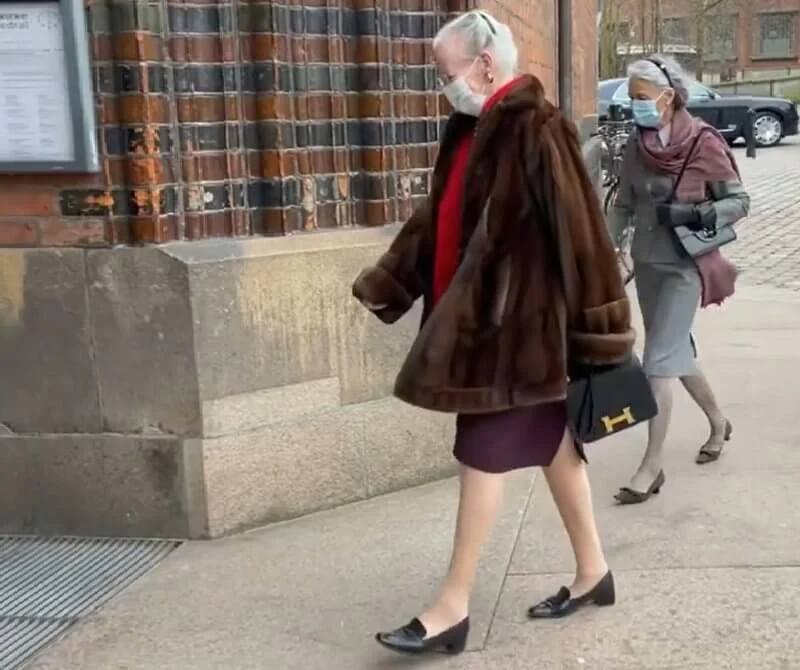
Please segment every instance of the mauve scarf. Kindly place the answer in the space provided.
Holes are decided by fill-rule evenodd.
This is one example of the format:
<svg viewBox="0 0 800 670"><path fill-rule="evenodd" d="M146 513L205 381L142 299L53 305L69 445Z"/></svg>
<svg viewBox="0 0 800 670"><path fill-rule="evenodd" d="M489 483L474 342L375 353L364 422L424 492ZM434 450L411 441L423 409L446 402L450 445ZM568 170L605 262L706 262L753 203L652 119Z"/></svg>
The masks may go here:
<svg viewBox="0 0 800 670"><path fill-rule="evenodd" d="M675 199L680 202L695 203L707 200L706 183L718 181L740 181L740 176L736 161L725 140L715 129L683 109L675 112L671 124L669 141L666 147L662 145L658 130L639 129L637 135L640 152L645 165L656 172L677 177L697 136L701 129L708 128L701 137L678 187ZM701 306L706 307L712 304L720 304L734 293L738 270L718 249L695 260L702 281L702 293Z"/></svg>

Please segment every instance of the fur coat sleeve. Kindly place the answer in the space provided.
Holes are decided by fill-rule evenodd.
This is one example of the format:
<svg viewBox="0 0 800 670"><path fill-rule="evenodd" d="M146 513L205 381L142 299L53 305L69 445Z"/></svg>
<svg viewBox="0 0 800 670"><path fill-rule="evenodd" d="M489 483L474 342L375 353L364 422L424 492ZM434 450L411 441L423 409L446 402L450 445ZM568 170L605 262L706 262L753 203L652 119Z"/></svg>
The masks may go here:
<svg viewBox="0 0 800 670"><path fill-rule="evenodd" d="M393 323L402 317L413 305L416 300L426 292L428 279L424 270L426 256L428 252L426 242L430 218L431 198L429 197L415 211L395 238L387 252L381 257L375 265L364 269L355 280L352 290L353 295L385 323Z"/></svg>
<svg viewBox="0 0 800 670"><path fill-rule="evenodd" d="M635 337L631 324L630 304L617 265L616 256L596 192L584 163L575 126L556 112L548 118L532 119L534 141L527 143L527 169L533 186L535 206L542 210L552 229L552 236L558 251L567 310L567 349L571 366L613 365L630 357Z"/></svg>

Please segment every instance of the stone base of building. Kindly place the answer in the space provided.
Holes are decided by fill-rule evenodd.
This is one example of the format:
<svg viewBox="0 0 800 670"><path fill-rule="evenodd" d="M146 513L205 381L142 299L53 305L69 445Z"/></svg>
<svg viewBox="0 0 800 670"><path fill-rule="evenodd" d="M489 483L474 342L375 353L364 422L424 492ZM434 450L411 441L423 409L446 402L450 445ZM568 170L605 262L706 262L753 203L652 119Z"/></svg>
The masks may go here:
<svg viewBox="0 0 800 670"><path fill-rule="evenodd" d="M387 247L397 230L396 226L271 238L174 243L156 247L104 249L0 249L0 533L23 533L204 538L298 516L447 476L454 471L451 454L453 417L414 409L390 397L394 377L418 329L418 309L393 326L384 326L351 298L352 279ZM599 179L600 141L596 138L584 144L584 156L594 180Z"/></svg>
<svg viewBox="0 0 800 670"><path fill-rule="evenodd" d="M0 533L26 533L203 538L293 517L447 476L452 473L452 417L409 408L390 396L393 378L417 330L419 314L414 312L392 327L384 326L352 299L349 286L361 267L376 260L396 230L384 229L343 231L279 238L178 243L157 247L92 250L25 249L0 251L0 528Z"/></svg>

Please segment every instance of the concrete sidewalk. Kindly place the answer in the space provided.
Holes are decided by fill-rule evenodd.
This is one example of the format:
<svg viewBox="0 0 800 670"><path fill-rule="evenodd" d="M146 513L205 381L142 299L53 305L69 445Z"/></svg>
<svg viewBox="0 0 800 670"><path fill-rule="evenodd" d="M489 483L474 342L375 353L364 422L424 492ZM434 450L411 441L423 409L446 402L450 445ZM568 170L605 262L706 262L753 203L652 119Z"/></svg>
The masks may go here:
<svg viewBox="0 0 800 670"><path fill-rule="evenodd" d="M800 508L795 500L800 474L798 383L800 379L800 296L763 289L742 289L729 307L703 312L697 331L702 358L734 427L734 438L720 463L700 468L692 462L706 431L703 418L680 391L668 449L667 482L662 494L644 505L616 508L612 498L640 459L646 434L639 428L591 448L591 468L598 519L618 585L618 605L604 610L588 610L561 622L528 622L524 609L568 580L573 565L565 536L543 481L526 472L511 477L505 511L485 559L473 611L472 652L457 658L419 662L388 654L371 641L372 632L406 622L432 594L446 566L456 501L456 484L449 480L219 541L183 545L156 569L45 652L30 666L38 670L363 670L428 666L459 669L616 670L771 670L800 668Z"/></svg>

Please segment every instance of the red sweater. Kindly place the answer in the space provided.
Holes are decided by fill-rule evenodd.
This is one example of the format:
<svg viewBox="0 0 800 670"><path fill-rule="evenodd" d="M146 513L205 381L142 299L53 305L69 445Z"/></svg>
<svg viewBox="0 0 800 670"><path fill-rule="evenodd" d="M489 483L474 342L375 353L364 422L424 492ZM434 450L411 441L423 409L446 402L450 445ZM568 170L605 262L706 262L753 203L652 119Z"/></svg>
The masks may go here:
<svg viewBox="0 0 800 670"><path fill-rule="evenodd" d="M465 174L475 132L470 132L460 142L456 148L442 197L438 207L433 279L433 300L436 304L447 289L458 268L461 231L463 194ZM485 103L481 113L485 113L520 80L515 79L497 90Z"/></svg>

